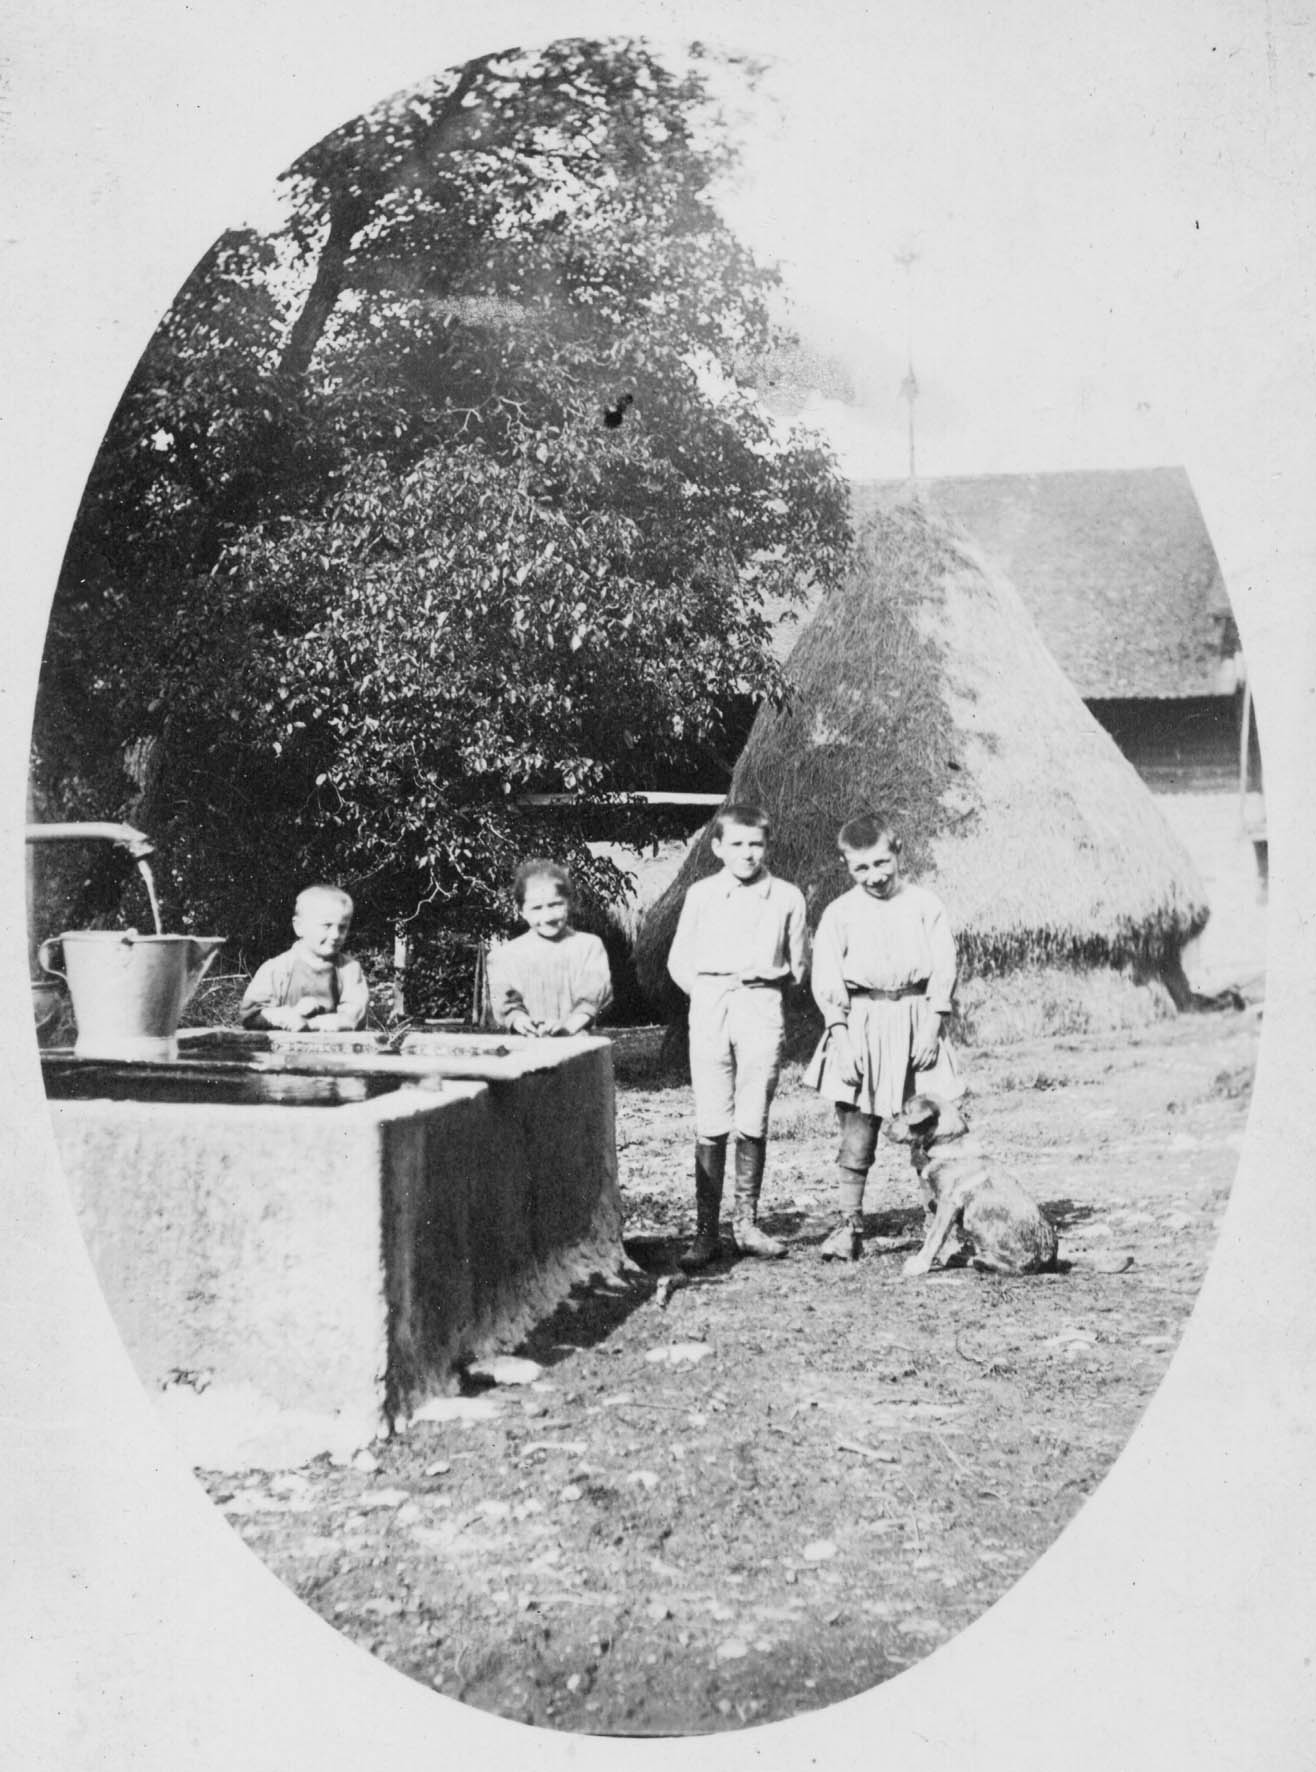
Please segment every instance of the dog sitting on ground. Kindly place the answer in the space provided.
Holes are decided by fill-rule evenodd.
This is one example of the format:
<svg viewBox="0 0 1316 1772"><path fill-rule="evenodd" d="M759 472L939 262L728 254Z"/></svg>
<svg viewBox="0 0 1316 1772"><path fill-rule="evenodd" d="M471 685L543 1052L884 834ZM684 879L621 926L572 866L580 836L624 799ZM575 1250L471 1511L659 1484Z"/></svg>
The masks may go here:
<svg viewBox="0 0 1316 1772"><path fill-rule="evenodd" d="M990 1165L958 1107L921 1094L909 1100L901 1117L909 1137L912 1161L920 1181L932 1221L920 1250L905 1261L902 1272L909 1277L928 1273L954 1240L964 1243L972 1264L981 1270L1008 1275L1033 1274L1057 1269L1058 1239L1053 1225L1016 1179Z"/></svg>

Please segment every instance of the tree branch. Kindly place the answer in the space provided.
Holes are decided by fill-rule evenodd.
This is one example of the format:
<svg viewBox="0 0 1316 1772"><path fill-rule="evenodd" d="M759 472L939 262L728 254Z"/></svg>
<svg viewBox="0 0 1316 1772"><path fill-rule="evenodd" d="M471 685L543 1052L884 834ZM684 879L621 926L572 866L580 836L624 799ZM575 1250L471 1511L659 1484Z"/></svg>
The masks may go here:
<svg viewBox="0 0 1316 1772"><path fill-rule="evenodd" d="M324 330L343 291L352 242L371 217L379 192L375 190L332 190L329 199L329 229L310 291L289 333L280 365L280 373L293 377L304 377ZM493 57L487 56L468 62L443 102L431 126L431 135L437 139L455 118L479 76L485 72Z"/></svg>

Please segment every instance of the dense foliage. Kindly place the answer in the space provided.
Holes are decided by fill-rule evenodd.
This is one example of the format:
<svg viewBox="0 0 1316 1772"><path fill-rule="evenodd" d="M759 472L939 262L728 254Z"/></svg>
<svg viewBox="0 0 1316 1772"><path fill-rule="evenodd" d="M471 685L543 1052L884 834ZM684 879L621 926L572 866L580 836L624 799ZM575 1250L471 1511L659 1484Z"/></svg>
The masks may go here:
<svg viewBox="0 0 1316 1772"><path fill-rule="evenodd" d="M380 106L317 145L283 177L284 224L223 236L181 290L125 391L88 484L54 607L37 717L36 774L45 816L129 816L155 837L174 926L207 924L264 946L285 928L289 895L310 876L343 879L369 928L492 923L511 860L544 849L575 862L601 897L619 882L582 849L600 800L633 788L724 784L737 712L780 690L763 603L840 570L848 542L844 493L831 458L808 437L780 438L734 372L771 349L774 273L754 263L718 217L713 194L735 155L717 97L729 67L697 50L675 71L641 43L573 41L481 58ZM609 828L638 838L655 829L653 816L632 806ZM530 794L576 795L575 809L527 807Z"/></svg>

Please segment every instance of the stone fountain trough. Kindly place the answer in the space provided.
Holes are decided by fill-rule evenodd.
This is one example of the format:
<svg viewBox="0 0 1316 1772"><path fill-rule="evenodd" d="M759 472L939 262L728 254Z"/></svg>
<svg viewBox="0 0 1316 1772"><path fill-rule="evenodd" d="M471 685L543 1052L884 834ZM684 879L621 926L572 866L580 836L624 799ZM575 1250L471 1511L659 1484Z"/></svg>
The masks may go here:
<svg viewBox="0 0 1316 1772"><path fill-rule="evenodd" d="M468 1361L511 1348L579 1283L625 1270L616 1164L611 1045L597 1036L535 1041L506 1036L414 1032L397 1045L369 1035L291 1035L206 1029L180 1032L177 1058L169 1063L99 1061L56 1049L41 1055L56 1141L85 1237L118 1328L147 1389L239 1390L265 1407L386 1430L427 1400L455 1392Z"/></svg>

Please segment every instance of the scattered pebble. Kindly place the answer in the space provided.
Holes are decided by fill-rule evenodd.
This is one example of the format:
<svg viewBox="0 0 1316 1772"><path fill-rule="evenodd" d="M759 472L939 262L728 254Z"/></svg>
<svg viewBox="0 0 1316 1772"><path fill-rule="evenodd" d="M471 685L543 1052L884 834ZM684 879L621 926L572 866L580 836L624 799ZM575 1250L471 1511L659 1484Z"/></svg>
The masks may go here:
<svg viewBox="0 0 1316 1772"><path fill-rule="evenodd" d="M353 1455L350 1461L351 1468L364 1473L370 1474L378 1471L380 1467L378 1459L366 1449L362 1448Z"/></svg>
<svg viewBox="0 0 1316 1772"><path fill-rule="evenodd" d="M662 1622L672 1616L671 1608L665 1601L656 1598L651 1600L646 1608L646 1615L652 1622Z"/></svg>
<svg viewBox="0 0 1316 1772"><path fill-rule="evenodd" d="M643 1487L646 1491L651 1491L658 1486L660 1479L657 1473L648 1469L640 1469L629 1474L625 1481L630 1485Z"/></svg>
<svg viewBox="0 0 1316 1772"><path fill-rule="evenodd" d="M395 1598L385 1597L376 1597L365 1601L359 1608L361 1614L379 1618L398 1616L404 1609L403 1602Z"/></svg>
<svg viewBox="0 0 1316 1772"><path fill-rule="evenodd" d="M359 1498L355 1504L358 1511L376 1511L400 1507L411 1499L407 1490L385 1488L367 1493Z"/></svg>
<svg viewBox="0 0 1316 1772"><path fill-rule="evenodd" d="M1105 1274L1118 1274L1128 1271L1134 1264L1134 1256L1127 1252L1110 1252L1105 1254L1097 1254L1090 1257L1088 1263L1095 1271Z"/></svg>
<svg viewBox="0 0 1316 1772"><path fill-rule="evenodd" d="M837 1555L837 1546L834 1541L827 1539L820 1539L812 1541L804 1546L802 1554L807 1561L813 1562L828 1561Z"/></svg>
<svg viewBox="0 0 1316 1772"><path fill-rule="evenodd" d="M472 1362L467 1368L468 1376L477 1381L506 1386L530 1385L544 1376L544 1369L540 1364L530 1359L509 1355L500 1355L489 1359Z"/></svg>
<svg viewBox="0 0 1316 1772"><path fill-rule="evenodd" d="M741 1659L747 1656L749 1652L748 1646L743 1640L732 1638L719 1645L716 1651L716 1658L720 1661L725 1661Z"/></svg>
<svg viewBox="0 0 1316 1772"><path fill-rule="evenodd" d="M649 1350L645 1357L649 1363L658 1364L683 1365L697 1364L712 1354L713 1350L709 1343L689 1341Z"/></svg>
<svg viewBox="0 0 1316 1772"><path fill-rule="evenodd" d="M447 1397L432 1399L419 1407L412 1416L412 1422L437 1422L496 1419L502 1412L503 1406L500 1400L492 1397Z"/></svg>
<svg viewBox="0 0 1316 1772"><path fill-rule="evenodd" d="M430 1478L447 1474L452 1470L451 1462L447 1460L437 1460L426 1466L423 1473L425 1477Z"/></svg>
<svg viewBox="0 0 1316 1772"><path fill-rule="evenodd" d="M285 1504L260 1491L247 1490L236 1493L227 1499L222 1505L224 1513L231 1515L245 1516L260 1512L283 1511Z"/></svg>
<svg viewBox="0 0 1316 1772"><path fill-rule="evenodd" d="M453 1534L452 1528L441 1529L419 1525L410 1528L410 1536L414 1542L424 1548L431 1549L441 1553L451 1550Z"/></svg>
<svg viewBox="0 0 1316 1772"><path fill-rule="evenodd" d="M312 1533L292 1541L290 1547L292 1554L298 1557L313 1558L328 1556L337 1556L343 1549L342 1540L337 1536L319 1533Z"/></svg>
<svg viewBox="0 0 1316 1772"><path fill-rule="evenodd" d="M572 1483L563 1486L560 1492L560 1498L566 1502L575 1502L582 1498L583 1491L579 1485Z"/></svg>

